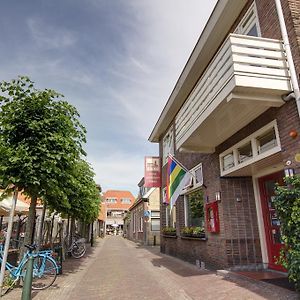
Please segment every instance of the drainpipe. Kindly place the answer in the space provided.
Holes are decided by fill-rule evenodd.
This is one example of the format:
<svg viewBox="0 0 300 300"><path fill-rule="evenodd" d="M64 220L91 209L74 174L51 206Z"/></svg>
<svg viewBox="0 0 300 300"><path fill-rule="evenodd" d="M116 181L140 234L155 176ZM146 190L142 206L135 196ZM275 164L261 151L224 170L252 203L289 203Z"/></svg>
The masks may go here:
<svg viewBox="0 0 300 300"><path fill-rule="evenodd" d="M292 87L294 91L298 112L299 118L300 116L300 94L296 71L292 55L289 41L285 22L282 9L281 2L280 0L275 0L277 12L279 20L281 32L286 52L288 64L289 64L290 72Z"/></svg>

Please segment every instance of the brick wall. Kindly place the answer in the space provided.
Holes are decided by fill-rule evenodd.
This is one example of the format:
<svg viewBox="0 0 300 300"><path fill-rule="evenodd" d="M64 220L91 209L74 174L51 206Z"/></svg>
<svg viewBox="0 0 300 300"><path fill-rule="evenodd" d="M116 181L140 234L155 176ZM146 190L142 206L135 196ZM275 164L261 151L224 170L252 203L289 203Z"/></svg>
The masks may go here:
<svg viewBox="0 0 300 300"><path fill-rule="evenodd" d="M300 134L300 123L295 101L291 101L278 108L271 108L216 148L216 152L212 154L175 153L176 158L189 169L202 162L203 166L204 183L207 188L204 189L205 199L210 202L214 200L215 191L221 191L221 202L218 203L220 220L220 234L207 234L207 241L196 241L161 237L161 252L176 256L193 263L198 259L205 261L209 266L224 267L258 264L262 262L260 241L258 231L258 222L252 181L252 177L230 178L220 178L219 154L275 119L277 119L279 133L282 149L282 160L283 166L289 159L295 171L300 174L300 166L294 159L296 153L300 152L300 136L293 140L289 135L290 130L295 129ZM300 0L282 0L283 7L288 29L293 55L296 65L297 73L300 73L299 37L300 33ZM262 37L280 39L281 35L274 0L256 0ZM177 200L176 206L177 220L177 234L184 226L184 207L183 196ZM161 210L162 227L166 224L165 209L162 205ZM162 171L162 186L166 186L166 165ZM231 29L235 28L242 17L242 13ZM244 12L249 8L253 1L249 1L245 7ZM160 143L160 156L162 156L162 147Z"/></svg>

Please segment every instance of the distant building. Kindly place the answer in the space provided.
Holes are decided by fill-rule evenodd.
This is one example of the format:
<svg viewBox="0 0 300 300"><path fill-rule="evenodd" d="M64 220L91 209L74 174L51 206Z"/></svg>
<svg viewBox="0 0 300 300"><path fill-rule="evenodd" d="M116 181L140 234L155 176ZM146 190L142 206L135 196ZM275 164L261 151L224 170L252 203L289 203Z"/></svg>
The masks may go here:
<svg viewBox="0 0 300 300"><path fill-rule="evenodd" d="M160 242L160 188L148 188L144 187L144 177L138 185L139 187L139 195L137 199L134 203L129 209L129 213L126 219L126 237L134 241L139 242L146 245L158 245Z"/></svg>
<svg viewBox="0 0 300 300"><path fill-rule="evenodd" d="M103 196L104 202L102 206L104 211L106 211L105 230L106 234L115 234L123 232L123 227L124 223L123 219L130 206L133 204L135 199L131 192L127 191L113 190L107 190Z"/></svg>

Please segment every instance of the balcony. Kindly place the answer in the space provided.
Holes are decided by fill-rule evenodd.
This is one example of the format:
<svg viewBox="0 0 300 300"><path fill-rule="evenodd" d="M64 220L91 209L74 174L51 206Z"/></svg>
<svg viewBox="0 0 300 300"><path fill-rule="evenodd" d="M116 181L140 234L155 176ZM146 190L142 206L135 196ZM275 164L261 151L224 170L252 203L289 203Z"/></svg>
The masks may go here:
<svg viewBox="0 0 300 300"><path fill-rule="evenodd" d="M176 133L176 147L181 150L208 153L214 152L215 147L224 141L257 117L271 107L279 107L285 103L280 97L291 91L290 78L285 52L281 41L277 40L230 34L215 56L181 108L175 119Z"/></svg>

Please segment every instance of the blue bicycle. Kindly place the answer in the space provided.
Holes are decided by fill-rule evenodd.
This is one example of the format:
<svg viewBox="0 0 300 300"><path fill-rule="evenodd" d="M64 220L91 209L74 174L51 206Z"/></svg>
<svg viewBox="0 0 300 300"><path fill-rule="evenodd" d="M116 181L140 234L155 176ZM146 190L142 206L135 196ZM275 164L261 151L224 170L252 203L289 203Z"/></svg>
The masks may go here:
<svg viewBox="0 0 300 300"><path fill-rule="evenodd" d="M49 287L53 284L56 279L59 269L58 265L52 256L52 250L44 250L37 252L32 252L37 249L35 245L24 245L28 250L23 256L18 265L19 266L14 266L8 262L6 262L6 268L9 272L10 276L13 281L13 284L20 280L21 284L24 280L26 272L28 258L33 256L34 260L33 265L33 270L32 289L39 290L45 289ZM3 245L0 245L0 263L2 263L3 253Z"/></svg>

